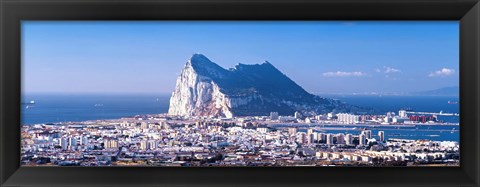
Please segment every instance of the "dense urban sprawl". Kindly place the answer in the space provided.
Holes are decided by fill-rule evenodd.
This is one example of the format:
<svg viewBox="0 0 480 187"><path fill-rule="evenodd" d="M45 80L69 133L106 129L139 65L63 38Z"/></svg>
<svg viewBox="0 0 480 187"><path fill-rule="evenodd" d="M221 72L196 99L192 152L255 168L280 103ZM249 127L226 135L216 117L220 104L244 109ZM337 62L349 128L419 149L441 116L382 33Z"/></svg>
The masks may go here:
<svg viewBox="0 0 480 187"><path fill-rule="evenodd" d="M228 118L206 117L192 117L170 116L165 114L145 115L119 119L28 125L22 126L21 133L22 139L21 164L25 166L139 166L307 166L415 166L419 165L442 166L459 166L459 143L455 141L414 140L393 138L386 139L384 130L373 135L369 125L384 126L418 124L443 123L436 121L436 115L410 115L402 109L397 114L390 112L385 115L363 115L343 114L307 115L297 112L292 116L280 116L275 112L271 112L269 116L259 116ZM357 133L327 133L321 124L335 124L340 126L356 124L364 124L365 128L358 129Z"/></svg>

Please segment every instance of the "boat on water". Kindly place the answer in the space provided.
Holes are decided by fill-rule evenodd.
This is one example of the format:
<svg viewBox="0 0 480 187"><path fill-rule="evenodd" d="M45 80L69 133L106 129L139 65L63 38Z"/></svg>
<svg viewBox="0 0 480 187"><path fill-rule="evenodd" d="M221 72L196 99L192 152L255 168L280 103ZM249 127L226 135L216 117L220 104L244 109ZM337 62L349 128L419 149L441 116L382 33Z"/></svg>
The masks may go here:
<svg viewBox="0 0 480 187"><path fill-rule="evenodd" d="M30 101L23 104L27 105L25 107L25 109L28 109L34 107L36 102L33 100Z"/></svg>
<svg viewBox="0 0 480 187"><path fill-rule="evenodd" d="M452 128L452 131L451 129L450 133L454 133L456 129L457 128Z"/></svg>
<svg viewBox="0 0 480 187"><path fill-rule="evenodd" d="M458 104L458 102L456 101L448 101L448 104Z"/></svg>
<svg viewBox="0 0 480 187"><path fill-rule="evenodd" d="M33 100L32 100L27 102L23 102L20 104L29 105L33 105L37 103Z"/></svg>

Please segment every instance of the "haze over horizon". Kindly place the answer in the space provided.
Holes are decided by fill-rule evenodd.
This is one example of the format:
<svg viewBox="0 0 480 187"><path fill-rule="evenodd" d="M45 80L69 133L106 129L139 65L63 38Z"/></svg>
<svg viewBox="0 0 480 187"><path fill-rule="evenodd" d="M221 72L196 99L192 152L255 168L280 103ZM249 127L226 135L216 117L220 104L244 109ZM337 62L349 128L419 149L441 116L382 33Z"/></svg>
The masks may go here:
<svg viewBox="0 0 480 187"><path fill-rule="evenodd" d="M78 93L172 93L176 79L191 54L202 53L211 60L226 69L234 67L236 63L251 64L259 64L266 60L310 93L356 93L379 92L399 93L431 90L459 85L459 70L458 21L406 22L190 22L186 21L170 22L80 22L24 21L22 25L23 92L28 93L51 92Z"/></svg>

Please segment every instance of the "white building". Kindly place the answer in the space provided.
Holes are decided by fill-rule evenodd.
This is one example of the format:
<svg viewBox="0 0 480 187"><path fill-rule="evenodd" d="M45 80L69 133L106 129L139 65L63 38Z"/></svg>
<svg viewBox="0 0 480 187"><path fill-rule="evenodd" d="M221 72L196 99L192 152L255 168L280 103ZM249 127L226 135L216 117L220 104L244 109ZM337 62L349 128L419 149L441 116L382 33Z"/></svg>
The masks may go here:
<svg viewBox="0 0 480 187"><path fill-rule="evenodd" d="M288 133L291 135L295 135L297 132L297 128L291 127L292 128L288 128Z"/></svg>
<svg viewBox="0 0 480 187"><path fill-rule="evenodd" d="M333 134L330 134L330 133L326 135L326 144L329 145L333 144Z"/></svg>
<svg viewBox="0 0 480 187"><path fill-rule="evenodd" d="M263 133L267 133L268 132L268 128L262 128L264 127L260 128L255 129L259 132Z"/></svg>
<svg viewBox="0 0 480 187"><path fill-rule="evenodd" d="M393 119L392 117L392 122L395 123L406 123L404 122L409 121L409 118L405 117L394 117Z"/></svg>
<svg viewBox="0 0 480 187"><path fill-rule="evenodd" d="M337 140L336 144L345 144L345 138L344 134L341 133L336 135Z"/></svg>
<svg viewBox="0 0 480 187"><path fill-rule="evenodd" d="M147 141L140 141L140 147L138 147L142 150L147 150L148 146L147 148Z"/></svg>
<svg viewBox="0 0 480 187"><path fill-rule="evenodd" d="M363 135L364 133L366 137L366 139L371 139L372 137L372 131L370 130L366 130L362 131Z"/></svg>
<svg viewBox="0 0 480 187"><path fill-rule="evenodd" d="M366 145L366 136L363 131L359 136L359 145L363 146Z"/></svg>
<svg viewBox="0 0 480 187"><path fill-rule="evenodd" d="M379 131L378 134L379 140L380 142L384 142L385 141L384 132L385 131Z"/></svg>
<svg viewBox="0 0 480 187"><path fill-rule="evenodd" d="M408 116L407 115L406 110L399 110L399 112L398 113L400 118L404 118Z"/></svg>
<svg viewBox="0 0 480 187"><path fill-rule="evenodd" d="M297 119L303 118L302 117L301 113L297 111L297 112L294 113L294 117Z"/></svg>
<svg viewBox="0 0 480 187"><path fill-rule="evenodd" d="M308 134L307 136L307 140L308 144L313 144L315 139L315 137L313 133L312 134Z"/></svg>
<svg viewBox="0 0 480 187"><path fill-rule="evenodd" d="M317 140L320 141L326 141L326 134L324 133L318 133L317 136Z"/></svg>
<svg viewBox="0 0 480 187"><path fill-rule="evenodd" d="M67 150L68 148L68 141L69 141L67 137L64 137L60 139L60 145L62 148L62 150Z"/></svg>
<svg viewBox="0 0 480 187"><path fill-rule="evenodd" d="M297 138L297 141L301 143L302 144L308 143L307 141L307 137L306 133L302 133L304 132L300 133L299 134Z"/></svg>
<svg viewBox="0 0 480 187"><path fill-rule="evenodd" d="M69 146L73 147L78 145L77 139L74 137L70 137L68 141L69 141Z"/></svg>
<svg viewBox="0 0 480 187"><path fill-rule="evenodd" d="M337 121L341 123L350 124L354 124L359 122L360 120L360 116L355 115L351 114L344 113L341 113L337 114Z"/></svg>
<svg viewBox="0 0 480 187"><path fill-rule="evenodd" d="M270 112L270 119L273 120L278 120L279 119L279 115L278 112Z"/></svg>
<svg viewBox="0 0 480 187"><path fill-rule="evenodd" d="M327 119L330 120L336 116L334 113L331 112L327 114Z"/></svg>
<svg viewBox="0 0 480 187"><path fill-rule="evenodd" d="M345 137L345 141L347 142L344 142L348 145L352 145L353 143L353 138L352 134L347 134Z"/></svg>

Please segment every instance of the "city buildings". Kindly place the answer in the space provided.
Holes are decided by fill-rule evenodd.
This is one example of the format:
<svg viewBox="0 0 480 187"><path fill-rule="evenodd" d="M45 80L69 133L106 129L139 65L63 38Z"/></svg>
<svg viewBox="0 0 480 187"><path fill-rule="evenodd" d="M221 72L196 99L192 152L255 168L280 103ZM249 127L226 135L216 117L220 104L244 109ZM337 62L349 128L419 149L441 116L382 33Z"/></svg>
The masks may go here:
<svg viewBox="0 0 480 187"><path fill-rule="evenodd" d="M367 137L365 133L363 131L359 136L359 145L361 146L365 146L366 144L366 137Z"/></svg>
<svg viewBox="0 0 480 187"><path fill-rule="evenodd" d="M273 120L278 120L279 119L279 115L278 112L270 112L270 119Z"/></svg>
<svg viewBox="0 0 480 187"><path fill-rule="evenodd" d="M337 117L337 121L341 123L349 124L353 124L361 122L360 121L360 116L351 114L344 113L340 113L336 115Z"/></svg>
<svg viewBox="0 0 480 187"><path fill-rule="evenodd" d="M385 141L384 131L378 131L378 141L383 142Z"/></svg>
<svg viewBox="0 0 480 187"><path fill-rule="evenodd" d="M231 119L211 118L195 119L164 115L144 115L132 118L51 124L26 125L22 127L22 140L21 159L22 165L41 165L114 166L137 165L166 166L260 166L333 165L366 165L370 166L381 165L455 165L459 165L459 143L454 141L442 141L398 139L381 128L392 126L399 128L411 124L382 124L385 117L402 118L392 113L385 115L360 115L354 118L343 118L342 115L326 114L314 123L300 123L296 121L271 121L275 114L268 116L251 116ZM399 115L411 116L399 110ZM337 117L342 118L342 123L338 121ZM347 122L353 119L353 125ZM371 133L376 133L375 138ZM346 132L339 133L338 130Z"/></svg>

